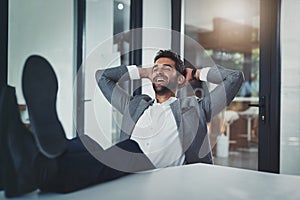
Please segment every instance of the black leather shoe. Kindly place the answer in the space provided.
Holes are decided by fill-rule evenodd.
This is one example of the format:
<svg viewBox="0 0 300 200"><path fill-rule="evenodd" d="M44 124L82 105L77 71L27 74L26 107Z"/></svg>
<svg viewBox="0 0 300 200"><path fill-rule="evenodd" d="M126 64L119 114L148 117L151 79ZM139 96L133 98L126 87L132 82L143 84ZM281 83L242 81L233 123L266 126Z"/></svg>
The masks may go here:
<svg viewBox="0 0 300 200"><path fill-rule="evenodd" d="M4 167L3 173L4 177L4 185L5 193L6 197L13 197L22 195L33 191L37 189L36 176L34 172L35 160L39 154L38 149L36 145L32 135L29 130L25 127L21 121L19 111L17 106L17 102L15 94L15 89L11 87L7 87L4 97L4 104L9 112L5 114L8 120L7 130L0 133L2 155Z"/></svg>
<svg viewBox="0 0 300 200"><path fill-rule="evenodd" d="M22 77L22 89L28 108L31 130L40 151L42 153L49 158L55 158L62 154L66 149L66 145L67 141L63 127L58 117L56 110L56 103L58 87L58 82L54 71L48 61L41 56L33 55L26 60Z"/></svg>

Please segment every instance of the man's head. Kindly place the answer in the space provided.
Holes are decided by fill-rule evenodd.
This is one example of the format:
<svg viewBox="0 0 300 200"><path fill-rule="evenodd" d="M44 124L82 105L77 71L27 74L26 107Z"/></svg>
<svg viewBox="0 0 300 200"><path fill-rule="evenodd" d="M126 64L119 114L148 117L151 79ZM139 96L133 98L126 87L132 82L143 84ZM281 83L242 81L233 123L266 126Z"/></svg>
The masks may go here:
<svg viewBox="0 0 300 200"><path fill-rule="evenodd" d="M184 76L186 75L185 67L183 62L178 54L170 50L162 50L158 51L154 59L154 63L160 58L165 57L163 58L168 58L174 61L175 63L175 68L178 72Z"/></svg>
<svg viewBox="0 0 300 200"><path fill-rule="evenodd" d="M183 62L177 54L169 50L160 50L157 54L154 59L154 64L152 72L152 79L153 87L157 95L166 95L166 94L174 96L176 95L178 87L179 86L183 84L185 80L185 66L184 68Z"/></svg>

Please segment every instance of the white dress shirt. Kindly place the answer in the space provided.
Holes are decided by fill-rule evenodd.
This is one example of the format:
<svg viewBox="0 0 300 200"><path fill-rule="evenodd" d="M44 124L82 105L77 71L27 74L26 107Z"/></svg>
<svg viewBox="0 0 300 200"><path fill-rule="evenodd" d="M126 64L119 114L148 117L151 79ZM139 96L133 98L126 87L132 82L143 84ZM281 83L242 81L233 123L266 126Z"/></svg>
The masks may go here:
<svg viewBox="0 0 300 200"><path fill-rule="evenodd" d="M170 105L172 102L176 101L176 98L170 98L169 100L161 104L156 102L151 106L147 109L144 112L137 122L132 134L131 139L137 142L142 150L145 154L150 160L156 168L160 168L165 167L183 165L185 157L184 152L183 152L175 119L172 112Z"/></svg>
<svg viewBox="0 0 300 200"><path fill-rule="evenodd" d="M156 168L161 168L165 167L183 165L185 159L185 155L183 151L175 119L173 113L171 109L170 104L177 100L174 96L169 99L161 104L154 101L153 105L149 106L144 112L137 122L131 136L131 139L137 142L144 153L146 155ZM130 66L127 66L129 74L131 80L140 79L139 73L137 67L134 65ZM200 74L200 78L205 80L209 69L206 69L205 72Z"/></svg>

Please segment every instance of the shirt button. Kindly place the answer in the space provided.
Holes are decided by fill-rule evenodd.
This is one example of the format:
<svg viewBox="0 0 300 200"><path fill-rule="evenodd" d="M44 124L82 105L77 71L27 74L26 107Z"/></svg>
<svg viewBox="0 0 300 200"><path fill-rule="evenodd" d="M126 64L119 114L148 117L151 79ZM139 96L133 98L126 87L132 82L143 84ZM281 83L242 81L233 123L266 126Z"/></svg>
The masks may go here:
<svg viewBox="0 0 300 200"><path fill-rule="evenodd" d="M149 143L147 141L146 145L149 146Z"/></svg>

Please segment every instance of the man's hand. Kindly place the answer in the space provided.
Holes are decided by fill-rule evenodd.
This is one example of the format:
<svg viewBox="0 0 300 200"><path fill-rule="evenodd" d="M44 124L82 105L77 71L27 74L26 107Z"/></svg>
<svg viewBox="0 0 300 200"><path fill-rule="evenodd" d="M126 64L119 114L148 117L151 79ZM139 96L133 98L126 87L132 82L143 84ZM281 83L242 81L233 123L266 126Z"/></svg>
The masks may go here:
<svg viewBox="0 0 300 200"><path fill-rule="evenodd" d="M191 68L186 68L186 81L185 83L186 85L193 80L199 80L201 69L197 69L194 78L192 73L193 71L193 69Z"/></svg>
<svg viewBox="0 0 300 200"><path fill-rule="evenodd" d="M186 83L187 85L190 81L194 80L194 76L193 78L192 73L193 69L191 68L186 68L186 78L185 76L186 80Z"/></svg>
<svg viewBox="0 0 300 200"><path fill-rule="evenodd" d="M151 80L152 80L152 73L153 69L152 67L149 67L145 68L138 68L140 76L140 78L147 78Z"/></svg>

